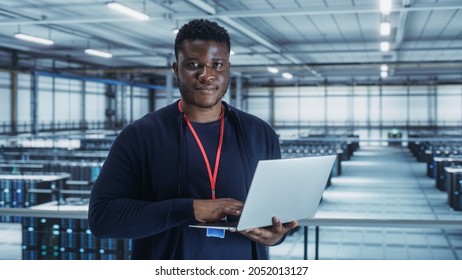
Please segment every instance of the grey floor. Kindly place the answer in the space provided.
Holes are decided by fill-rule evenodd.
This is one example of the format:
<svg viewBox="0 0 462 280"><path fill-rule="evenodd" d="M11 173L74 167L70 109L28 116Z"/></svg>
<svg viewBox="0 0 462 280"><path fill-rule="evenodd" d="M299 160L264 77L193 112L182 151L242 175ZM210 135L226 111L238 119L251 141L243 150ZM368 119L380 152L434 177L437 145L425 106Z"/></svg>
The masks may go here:
<svg viewBox="0 0 462 280"><path fill-rule="evenodd" d="M0 223L0 260L20 260L22 256L21 247L22 240L21 225L16 223Z"/></svg>
<svg viewBox="0 0 462 280"><path fill-rule="evenodd" d="M319 228L319 259L338 260L346 259L361 260L378 259L382 260L393 259L433 260L462 259L462 211L454 211L447 205L447 194L435 188L435 180L426 177L426 164L417 162L406 147L386 146L366 146L357 151L350 161L343 162L341 176L332 179L332 185L326 189L317 217L391 219L441 219L461 221L461 230L421 229L381 228L323 227ZM302 259L304 255L303 231L299 230L280 245L270 248L271 259ZM308 259L315 259L314 228L308 228Z"/></svg>
<svg viewBox="0 0 462 280"><path fill-rule="evenodd" d="M326 189L317 217L323 217L413 219L447 219L460 220L462 225L462 211L454 211L448 207L446 193L436 190L434 180L426 177L426 164L416 162L406 147L385 147L365 146L356 152L350 161L342 162L342 176L332 178L332 185ZM336 260L349 259L358 260L378 259L382 260L391 259L437 260L462 259L462 230L375 228L321 227L319 231L319 259ZM21 259L21 227L17 224L0 224L0 259ZM304 259L303 230L302 229L287 237L283 244L270 248L270 259ZM308 259L315 259L314 228L308 229Z"/></svg>

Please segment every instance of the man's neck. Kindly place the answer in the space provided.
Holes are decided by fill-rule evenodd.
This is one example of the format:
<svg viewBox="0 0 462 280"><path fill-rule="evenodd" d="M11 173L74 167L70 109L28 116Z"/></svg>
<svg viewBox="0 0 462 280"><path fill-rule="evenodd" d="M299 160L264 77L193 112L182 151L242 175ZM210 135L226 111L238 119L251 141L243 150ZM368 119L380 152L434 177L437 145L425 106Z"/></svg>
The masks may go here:
<svg viewBox="0 0 462 280"><path fill-rule="evenodd" d="M181 106L183 110L183 111L187 117L191 122L203 123L207 123L217 121L219 120L222 112L222 106L221 102L212 107L208 108L203 108L192 105L186 104L187 103L181 101Z"/></svg>

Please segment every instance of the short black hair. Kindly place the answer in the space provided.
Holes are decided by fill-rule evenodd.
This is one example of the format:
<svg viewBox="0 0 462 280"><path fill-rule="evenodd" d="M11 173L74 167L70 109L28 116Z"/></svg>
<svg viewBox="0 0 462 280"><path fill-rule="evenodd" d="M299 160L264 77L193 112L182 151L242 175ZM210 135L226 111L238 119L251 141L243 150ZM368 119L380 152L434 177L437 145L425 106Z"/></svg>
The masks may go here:
<svg viewBox="0 0 462 280"><path fill-rule="evenodd" d="M194 19L182 26L176 36L174 49L175 51L175 57L178 61L178 54L181 47L183 41L188 40L192 41L197 40L201 40L203 41L210 40L226 44L228 48L228 53L231 49L231 44L229 35L226 29L220 26L215 22L210 21L205 19Z"/></svg>

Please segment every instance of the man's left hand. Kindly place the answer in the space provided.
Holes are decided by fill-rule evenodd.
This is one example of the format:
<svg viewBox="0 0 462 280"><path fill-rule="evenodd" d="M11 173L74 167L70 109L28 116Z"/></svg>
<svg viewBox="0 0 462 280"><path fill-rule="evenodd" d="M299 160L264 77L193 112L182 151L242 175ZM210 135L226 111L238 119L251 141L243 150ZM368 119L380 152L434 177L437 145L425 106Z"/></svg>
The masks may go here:
<svg viewBox="0 0 462 280"><path fill-rule="evenodd" d="M277 217L273 217L272 222L272 226L263 228L256 228L240 232L249 238L254 241L267 245L273 245L277 243L287 232L293 229L298 225L297 221L292 221L288 223L282 223Z"/></svg>

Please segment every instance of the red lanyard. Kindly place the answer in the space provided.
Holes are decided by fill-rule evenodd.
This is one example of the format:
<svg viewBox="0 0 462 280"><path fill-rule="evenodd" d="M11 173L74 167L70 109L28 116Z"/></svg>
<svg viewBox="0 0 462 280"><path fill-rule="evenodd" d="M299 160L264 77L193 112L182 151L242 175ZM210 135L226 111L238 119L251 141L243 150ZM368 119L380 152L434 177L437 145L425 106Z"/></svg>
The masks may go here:
<svg viewBox="0 0 462 280"><path fill-rule="evenodd" d="M212 173L210 164L207 155L200 139L191 123L184 113L184 119L187 124L197 143L199 147L205 162L209 178L212 195L212 199L215 199L216 197L215 191L218 171L219 163L220 163L221 153L224 135L224 112L222 107L222 112L220 116L220 127L219 142L217 150L215 163L213 175ZM182 108L179 101L178 106L180 112L183 112Z"/></svg>

